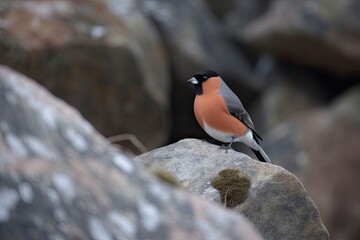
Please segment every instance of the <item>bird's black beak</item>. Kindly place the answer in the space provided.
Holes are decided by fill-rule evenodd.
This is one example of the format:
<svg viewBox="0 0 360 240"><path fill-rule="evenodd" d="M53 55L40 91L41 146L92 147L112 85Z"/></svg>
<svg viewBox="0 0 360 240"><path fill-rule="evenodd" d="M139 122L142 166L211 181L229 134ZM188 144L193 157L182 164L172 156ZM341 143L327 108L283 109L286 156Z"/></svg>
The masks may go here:
<svg viewBox="0 0 360 240"><path fill-rule="evenodd" d="M190 83L194 85L198 84L200 82L194 77L193 77L186 82L189 83Z"/></svg>

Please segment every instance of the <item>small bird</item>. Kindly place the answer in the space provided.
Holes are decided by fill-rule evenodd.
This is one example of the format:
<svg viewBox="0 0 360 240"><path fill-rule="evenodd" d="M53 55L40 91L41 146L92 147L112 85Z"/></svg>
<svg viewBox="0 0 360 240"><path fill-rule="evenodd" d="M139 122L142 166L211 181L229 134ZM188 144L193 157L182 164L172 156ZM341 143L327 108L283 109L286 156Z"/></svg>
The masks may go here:
<svg viewBox="0 0 360 240"><path fill-rule="evenodd" d="M226 150L231 149L232 142L242 142L249 146L260 161L271 163L271 161L259 144L259 140L263 140L256 131L251 119L240 100L231 90L217 73L211 70L207 70L196 73L190 80L186 82L193 84L196 96L194 103L194 111L197 121L207 134L215 139L224 143L230 143L226 146L221 148Z"/></svg>

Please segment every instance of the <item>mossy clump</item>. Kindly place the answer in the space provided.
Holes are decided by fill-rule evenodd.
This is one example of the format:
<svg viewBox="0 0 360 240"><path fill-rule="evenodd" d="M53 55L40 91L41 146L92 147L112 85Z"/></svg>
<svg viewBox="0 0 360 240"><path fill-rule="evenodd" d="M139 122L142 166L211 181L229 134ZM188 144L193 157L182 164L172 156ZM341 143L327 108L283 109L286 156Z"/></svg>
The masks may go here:
<svg viewBox="0 0 360 240"><path fill-rule="evenodd" d="M212 186L220 192L221 202L226 206L224 207L233 208L239 204L243 203L247 197L250 186L251 185L249 177L238 169L225 169L220 171L216 177L210 182Z"/></svg>
<svg viewBox="0 0 360 240"><path fill-rule="evenodd" d="M154 171L154 173L157 177L157 178L166 183L176 187L181 187L180 183L178 181L170 172L163 170L158 170Z"/></svg>

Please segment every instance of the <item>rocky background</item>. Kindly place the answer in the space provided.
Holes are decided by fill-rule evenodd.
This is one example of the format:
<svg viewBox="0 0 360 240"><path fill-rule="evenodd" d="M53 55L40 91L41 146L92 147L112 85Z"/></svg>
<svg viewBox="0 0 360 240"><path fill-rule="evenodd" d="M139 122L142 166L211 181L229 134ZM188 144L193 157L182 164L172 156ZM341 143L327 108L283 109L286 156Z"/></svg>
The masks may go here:
<svg viewBox="0 0 360 240"><path fill-rule="evenodd" d="M251 115L258 130L264 139L263 147L274 163L294 173L301 181L319 209L321 217L332 239L360 239L360 192L357 185L360 181L360 89L358 80L360 76L360 2L356 0L238 0L223 1L203 0L110 0L18 1L2 0L0 4L0 63L36 80L54 94L73 106L102 134L107 137L125 133L134 134L149 150L189 137L208 138L196 123L192 113L193 91L185 82L195 72L202 69L212 69L218 72L238 95ZM129 142L120 142L123 146L139 154ZM240 145L241 151L248 151Z"/></svg>

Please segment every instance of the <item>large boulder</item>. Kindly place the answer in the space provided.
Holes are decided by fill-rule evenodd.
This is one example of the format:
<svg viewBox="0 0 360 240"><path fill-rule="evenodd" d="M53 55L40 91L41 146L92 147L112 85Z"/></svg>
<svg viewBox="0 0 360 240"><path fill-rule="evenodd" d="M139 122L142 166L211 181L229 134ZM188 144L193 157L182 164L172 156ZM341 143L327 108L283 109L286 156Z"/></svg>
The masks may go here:
<svg viewBox="0 0 360 240"><path fill-rule="evenodd" d="M269 6L273 0L231 0L224 2L225 1L209 0L205 0L214 14L221 20L227 29L230 33L235 35L244 28L250 23L255 20L263 14L268 10Z"/></svg>
<svg viewBox="0 0 360 240"><path fill-rule="evenodd" d="M239 39L263 51L271 53L277 56L294 62L328 71L340 75L351 75L360 73L360 5L358 0L340 0L336 1L328 0L313 0L309 1L297 0L274 0L271 4L267 12L248 24L245 28L239 26L237 33Z"/></svg>
<svg viewBox="0 0 360 240"><path fill-rule="evenodd" d="M282 66L279 64L269 75L269 80L271 83L262 93L258 100L258 106L254 107L255 110L254 121L264 125L264 130L272 129L286 121L293 116L314 109L324 106L328 101L331 95L331 91L318 82L322 81L302 69L298 69L294 67ZM264 132L260 128L259 132ZM258 125L256 125L258 130Z"/></svg>
<svg viewBox="0 0 360 240"><path fill-rule="evenodd" d="M79 113L60 100L53 97L46 90L25 77L4 66L0 66L0 233L1 239L93 239L101 240L120 239L246 239L262 240L260 236L243 216L236 215L217 206L160 182L141 167L129 160L127 156L115 149L82 118Z"/></svg>
<svg viewBox="0 0 360 240"><path fill-rule="evenodd" d="M356 86L338 98L328 107L297 115L277 127L265 137L270 140L263 145L265 150L273 160L275 164L279 164L299 177L311 197L317 205L324 221L333 239L349 239L354 240L360 238L360 209L360 193L357 186L360 181L360 163L359 159L360 153L359 143L360 135L360 86Z"/></svg>
<svg viewBox="0 0 360 240"><path fill-rule="evenodd" d="M1 5L0 46L0 64L5 64L35 79L46 87L53 93L77 108L104 136L110 136L122 133L134 133L149 149L167 143L170 128L169 107L169 100L170 78L168 60L161 39L154 25L133 4L127 4L122 1L103 1L95 0L77 1L7 1Z"/></svg>
<svg viewBox="0 0 360 240"><path fill-rule="evenodd" d="M204 198L232 208L235 212L243 214L253 223L265 239L329 239L329 235L321 220L318 210L314 203L308 196L300 181L293 174L278 166L259 162L241 153L231 150L226 153L217 146L195 139L185 139L174 144L137 156L134 160L153 170L165 170L173 174L187 191L194 193Z"/></svg>

